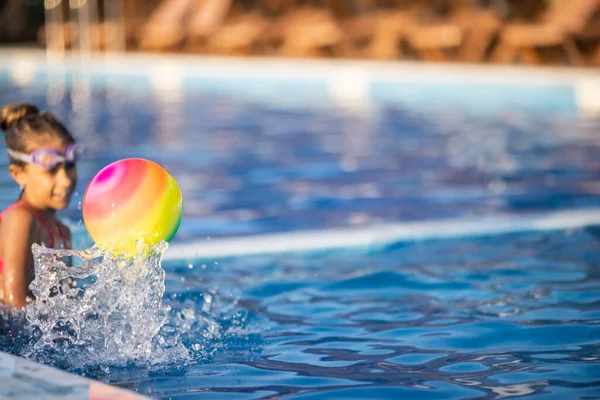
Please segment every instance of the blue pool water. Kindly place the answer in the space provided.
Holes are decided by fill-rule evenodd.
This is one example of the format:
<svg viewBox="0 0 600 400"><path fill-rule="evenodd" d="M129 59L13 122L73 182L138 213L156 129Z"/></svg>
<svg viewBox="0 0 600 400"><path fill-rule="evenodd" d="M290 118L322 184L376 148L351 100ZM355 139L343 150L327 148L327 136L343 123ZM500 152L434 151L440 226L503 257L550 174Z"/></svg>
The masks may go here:
<svg viewBox="0 0 600 400"><path fill-rule="evenodd" d="M174 333L190 355L187 359L169 358L128 365L74 361L66 351L29 353L27 338L0 337L0 349L162 399L220 398L410 398L448 399L526 397L538 399L600 399L600 231L591 227L567 231L536 232L391 244L381 249L350 249L314 254L287 254L215 259L169 260L162 264L166 272L164 302L172 308L162 333ZM205 241L224 236L363 225L394 221L413 221L508 213L545 212L560 209L597 207L600 164L600 121L567 114L532 114L508 107L493 115L473 111L410 109L389 105L368 113L331 108L292 108L246 102L224 96L204 95L193 90L170 93L123 85L116 87L93 86L88 93L72 87L57 96L45 80L26 87L0 80L1 103L29 101L48 109L67 122L86 150L80 169L78 193L64 216L79 233L76 242L83 248L90 242L81 229L79 203L87 181L105 164L128 155L155 159L169 169L181 185L186 213L174 243ZM3 208L15 199L18 191L6 172L0 173L0 201ZM5 172L6 156L0 158Z"/></svg>

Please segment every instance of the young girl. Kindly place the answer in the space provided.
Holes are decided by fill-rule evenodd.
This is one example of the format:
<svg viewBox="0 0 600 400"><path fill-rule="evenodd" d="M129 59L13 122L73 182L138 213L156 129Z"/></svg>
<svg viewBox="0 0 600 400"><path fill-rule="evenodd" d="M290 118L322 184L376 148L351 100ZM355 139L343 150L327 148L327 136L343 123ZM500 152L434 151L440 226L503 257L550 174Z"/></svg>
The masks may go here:
<svg viewBox="0 0 600 400"><path fill-rule="evenodd" d="M16 202L4 210L0 216L0 302L19 308L27 304L26 297L34 298L28 288L34 277L34 266L31 248L33 243L42 243L51 248L71 248L71 234L68 228L56 219L56 211L67 207L77 180L75 140L65 127L51 114L39 111L35 106L27 104L16 105L10 104L3 107L0 113L0 128L5 132L5 140L10 162L8 169L11 176L21 188L21 193Z"/></svg>

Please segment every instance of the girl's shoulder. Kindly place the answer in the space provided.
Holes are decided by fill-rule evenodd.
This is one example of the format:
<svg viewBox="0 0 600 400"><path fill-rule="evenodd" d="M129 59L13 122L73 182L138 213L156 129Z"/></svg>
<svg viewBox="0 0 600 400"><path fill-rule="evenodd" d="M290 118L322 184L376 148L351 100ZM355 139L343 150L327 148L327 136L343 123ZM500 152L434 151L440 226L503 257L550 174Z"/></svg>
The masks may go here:
<svg viewBox="0 0 600 400"><path fill-rule="evenodd" d="M36 214L31 208L26 205L22 203L14 203L2 211L0 215L0 221L19 219L28 219L35 220Z"/></svg>
<svg viewBox="0 0 600 400"><path fill-rule="evenodd" d="M0 226L11 230L17 227L21 229L29 229L35 224L36 218L35 212L28 207L24 206L19 206L15 204L5 209L0 215Z"/></svg>

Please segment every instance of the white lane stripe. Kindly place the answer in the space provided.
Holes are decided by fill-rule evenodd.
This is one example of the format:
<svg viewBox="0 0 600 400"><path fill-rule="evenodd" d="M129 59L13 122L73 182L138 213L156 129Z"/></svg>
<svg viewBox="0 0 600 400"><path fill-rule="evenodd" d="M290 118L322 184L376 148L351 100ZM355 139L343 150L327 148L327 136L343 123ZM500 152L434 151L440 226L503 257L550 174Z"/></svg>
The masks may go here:
<svg viewBox="0 0 600 400"><path fill-rule="evenodd" d="M593 225L600 225L600 208L560 211L541 214L483 216L464 219L433 220L418 222L394 223L360 227L306 231L275 234L264 234L252 236L197 241L190 243L172 244L164 255L164 260L175 260L203 258L217 258L248 255L322 250L383 245L400 241L449 238L519 232L570 229Z"/></svg>

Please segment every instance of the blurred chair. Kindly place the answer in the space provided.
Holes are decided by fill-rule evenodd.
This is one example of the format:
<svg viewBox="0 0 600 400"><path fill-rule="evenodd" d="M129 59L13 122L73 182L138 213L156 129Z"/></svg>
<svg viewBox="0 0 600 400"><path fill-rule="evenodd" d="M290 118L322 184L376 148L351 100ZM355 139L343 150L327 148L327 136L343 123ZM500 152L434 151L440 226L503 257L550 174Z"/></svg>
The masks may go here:
<svg viewBox="0 0 600 400"><path fill-rule="evenodd" d="M216 32L223 23L229 14L234 0L195 0L195 4L191 12L187 25L186 50L196 52L202 52L206 51L208 37Z"/></svg>
<svg viewBox="0 0 600 400"><path fill-rule="evenodd" d="M545 48L558 48L562 50L572 65L584 65L584 59L575 41L576 36L585 32L587 25L598 12L600 8L600 0L563 0L544 13L540 21L536 23L514 23L506 25L501 33L499 42L492 57L494 61L506 63L514 60L515 56L519 55L526 64L539 64L543 61L538 51Z"/></svg>
<svg viewBox="0 0 600 400"><path fill-rule="evenodd" d="M373 2L367 10L359 10L345 18L342 23L352 56L373 59L396 59L403 56L402 43L406 33L414 20L415 14L409 9L401 9L397 3L394 8Z"/></svg>
<svg viewBox="0 0 600 400"><path fill-rule="evenodd" d="M141 50L156 50L161 51L173 49L183 42L187 34L185 30L185 22L195 4L194 0L163 0L137 32L138 45Z"/></svg>
<svg viewBox="0 0 600 400"><path fill-rule="evenodd" d="M449 15L445 17L434 17L429 21L423 21L411 26L406 35L407 42L418 54L421 58L427 61L447 61L451 59L475 62L480 62L485 60L488 50L497 36L502 24L501 19L492 11L469 5L451 10Z"/></svg>
<svg viewBox="0 0 600 400"><path fill-rule="evenodd" d="M99 45L101 49L107 49L114 50L124 44L124 50L135 46L138 32L143 26L146 20L143 10L147 7L151 6L157 0L121 0L120 3L114 0L104 0L102 5L103 13L103 20L100 24L100 32L98 36L100 39Z"/></svg>
<svg viewBox="0 0 600 400"><path fill-rule="evenodd" d="M202 51L211 53L233 55L248 55L252 53L255 46L267 23L260 11L254 4L238 0L205 0L192 17L189 26L188 49L192 51Z"/></svg>
<svg viewBox="0 0 600 400"><path fill-rule="evenodd" d="M470 62L480 62L485 61L494 41L498 37L503 25L502 19L494 12L490 10L478 9L464 9L457 12L453 18L456 24L461 27L465 35L463 43L459 50L459 59Z"/></svg>
<svg viewBox="0 0 600 400"><path fill-rule="evenodd" d="M282 21L287 13L296 6L296 0L258 0L258 8L265 20L265 28L257 38L256 45L257 52L263 55L275 55L279 49L283 41Z"/></svg>
<svg viewBox="0 0 600 400"><path fill-rule="evenodd" d="M341 56L345 53L344 32L336 20L334 13L327 1L323 2L318 1L297 6L296 2L291 2L281 16L274 18L260 39L261 45L269 51L274 51L276 55L295 57Z"/></svg>
<svg viewBox="0 0 600 400"><path fill-rule="evenodd" d="M574 36L577 43L582 50L583 56L584 54L586 64L589 64L593 66L600 66L600 6L598 11L592 18L583 30L575 33Z"/></svg>

